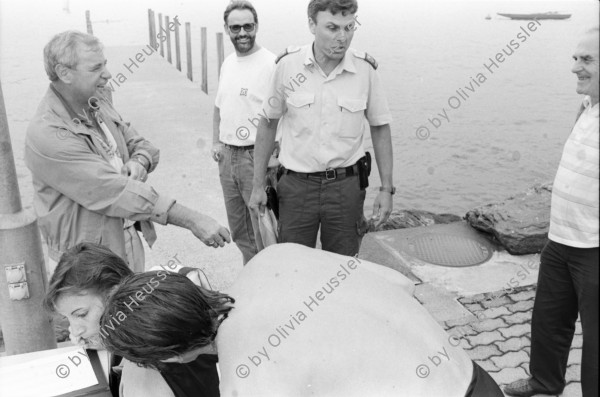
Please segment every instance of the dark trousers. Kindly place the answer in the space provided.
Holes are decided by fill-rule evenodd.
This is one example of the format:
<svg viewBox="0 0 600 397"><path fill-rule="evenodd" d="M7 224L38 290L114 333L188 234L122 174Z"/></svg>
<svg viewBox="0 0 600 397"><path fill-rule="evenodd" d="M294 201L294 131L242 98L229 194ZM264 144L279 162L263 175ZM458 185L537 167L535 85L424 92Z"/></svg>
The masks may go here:
<svg viewBox="0 0 600 397"><path fill-rule="evenodd" d="M292 173L284 173L277 184L280 210L280 242L289 242L301 244L314 249L320 226L322 249L344 255L353 256L358 253L361 239L366 229L366 223L363 213L363 208L366 191L360 189L358 176L354 175L333 180L312 176L303 176Z"/></svg>
<svg viewBox="0 0 600 397"><path fill-rule="evenodd" d="M537 288L532 319L531 350L530 370L534 387L558 394L564 389L566 368L578 313L581 315L583 338L581 373L583 397L598 396L598 324L599 252L598 248L576 248L549 241L542 252Z"/></svg>

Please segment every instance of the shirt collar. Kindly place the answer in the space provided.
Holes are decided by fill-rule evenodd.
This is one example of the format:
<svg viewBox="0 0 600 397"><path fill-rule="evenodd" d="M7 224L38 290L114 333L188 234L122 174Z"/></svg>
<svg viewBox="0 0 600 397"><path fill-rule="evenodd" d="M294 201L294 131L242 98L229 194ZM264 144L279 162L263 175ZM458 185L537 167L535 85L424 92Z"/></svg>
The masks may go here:
<svg viewBox="0 0 600 397"><path fill-rule="evenodd" d="M75 120L79 120L83 124L89 127L93 127L91 120L93 109L90 108L81 110L88 113L83 118L81 114L77 114L66 100L53 84L50 84L50 87L53 92L58 98L68 113L70 118L74 121Z"/></svg>
<svg viewBox="0 0 600 397"><path fill-rule="evenodd" d="M592 106L592 102L591 97L586 95L583 100L582 103L583 107L585 108L584 112L587 113L594 115L598 115L599 111L599 103L596 103L596 104Z"/></svg>
<svg viewBox="0 0 600 397"><path fill-rule="evenodd" d="M341 61L332 72L330 75L330 77L340 74L345 70L352 73L356 73L356 66L352 54L351 49L347 49L345 54ZM313 44L306 46L304 65L307 67L320 68L315 60L314 49L314 41Z"/></svg>

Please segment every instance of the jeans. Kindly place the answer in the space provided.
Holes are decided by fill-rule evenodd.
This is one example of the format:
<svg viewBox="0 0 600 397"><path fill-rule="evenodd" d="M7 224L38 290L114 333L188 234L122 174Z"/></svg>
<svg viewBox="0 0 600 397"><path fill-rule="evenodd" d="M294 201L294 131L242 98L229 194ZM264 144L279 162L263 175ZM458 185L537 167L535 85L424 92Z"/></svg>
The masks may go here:
<svg viewBox="0 0 600 397"><path fill-rule="evenodd" d="M257 254L258 220L252 213L248 206L253 187L254 163L254 150L237 149L226 146L221 152L221 156L219 160L219 175L224 197L229 226L233 240L241 251L244 265Z"/></svg>
<svg viewBox="0 0 600 397"><path fill-rule="evenodd" d="M288 242L301 244L314 249L320 227L322 249L343 255L353 256L358 253L361 239L366 230L366 221L363 214L363 208L366 192L360 189L357 175L331 180L310 176L301 176L294 173L285 173L279 181L277 186L278 190L280 214L280 231L279 236L280 242Z"/></svg>
<svg viewBox="0 0 600 397"><path fill-rule="evenodd" d="M575 325L579 312L581 316L583 339L581 370L582 391L584 397L598 396L598 326L599 248L576 248L549 241L542 252L537 288L532 319L531 352L530 370L532 377L531 381L534 386L549 393L559 393L565 388L565 376L570 348L575 330Z"/></svg>

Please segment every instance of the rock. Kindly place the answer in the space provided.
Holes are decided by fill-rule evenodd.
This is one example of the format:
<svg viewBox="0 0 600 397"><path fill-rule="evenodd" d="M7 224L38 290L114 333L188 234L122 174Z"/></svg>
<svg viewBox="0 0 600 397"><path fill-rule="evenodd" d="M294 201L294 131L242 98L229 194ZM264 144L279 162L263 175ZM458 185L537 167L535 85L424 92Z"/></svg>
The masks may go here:
<svg viewBox="0 0 600 397"><path fill-rule="evenodd" d="M552 183L534 185L525 192L508 198L504 202L489 204L471 210L465 216L466 221L474 228L485 233L495 241L500 243L510 254L519 255L539 253L546 243L549 226Z"/></svg>
<svg viewBox="0 0 600 397"><path fill-rule="evenodd" d="M452 214L437 214L426 211L416 210L393 210L386 222L376 228L374 226L375 221L371 220L369 222L368 232L400 229L431 225L436 224L446 224L463 220L459 216Z"/></svg>

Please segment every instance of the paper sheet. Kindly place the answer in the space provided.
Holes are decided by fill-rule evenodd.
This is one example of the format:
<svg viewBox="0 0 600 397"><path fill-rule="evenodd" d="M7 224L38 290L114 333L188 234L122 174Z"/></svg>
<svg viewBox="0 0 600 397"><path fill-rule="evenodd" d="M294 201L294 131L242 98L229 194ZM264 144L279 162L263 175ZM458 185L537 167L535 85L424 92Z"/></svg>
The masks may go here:
<svg viewBox="0 0 600 397"><path fill-rule="evenodd" d="M17 356L6 357L0 360L0 396L25 397L56 396L78 390L98 384L94 371L84 349L76 347L60 349L50 353L47 351L27 354L27 359L21 362L13 363L9 359Z"/></svg>

